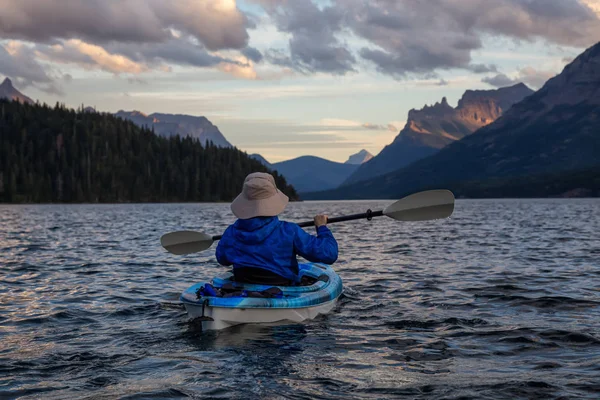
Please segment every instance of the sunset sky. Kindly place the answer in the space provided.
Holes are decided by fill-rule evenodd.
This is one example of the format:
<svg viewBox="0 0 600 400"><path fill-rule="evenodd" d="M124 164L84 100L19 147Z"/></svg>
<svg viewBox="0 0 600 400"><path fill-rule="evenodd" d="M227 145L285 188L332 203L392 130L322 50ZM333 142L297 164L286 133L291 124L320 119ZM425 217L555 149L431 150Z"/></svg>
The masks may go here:
<svg viewBox="0 0 600 400"><path fill-rule="evenodd" d="M248 153L260 153L272 162L309 154L342 162L363 147L375 154L395 137L403 126L409 109L437 102L445 95L453 106L465 89L490 89L522 81L536 90L584 49L600 40L600 0L333 0L329 1L287 0L0 0L0 76L9 76L17 88L34 99L54 104L57 100L75 108L81 104L94 106L101 111L133 110L204 115L217 125L230 142Z"/></svg>

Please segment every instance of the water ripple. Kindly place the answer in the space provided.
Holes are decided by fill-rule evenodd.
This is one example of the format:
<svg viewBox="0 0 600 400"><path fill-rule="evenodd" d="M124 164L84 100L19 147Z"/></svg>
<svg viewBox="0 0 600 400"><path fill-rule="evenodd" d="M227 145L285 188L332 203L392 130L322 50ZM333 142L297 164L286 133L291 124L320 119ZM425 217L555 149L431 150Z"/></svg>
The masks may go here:
<svg viewBox="0 0 600 400"><path fill-rule="evenodd" d="M273 327L243 326L220 332L202 332L189 320L177 297L190 284L222 272L211 251L184 257L172 256L159 247L158 237L165 232L187 228L218 234L234 220L226 204L176 204L0 206L0 398L88 399L205 398L375 399L388 398L459 399L597 398L600 387L600 244L600 200L498 200L458 201L453 219L424 223L399 223L386 219L332 225L340 247L340 258L335 267L345 282L345 292L333 312L307 324ZM296 221L306 220L316 213L339 215L384 208L389 202L311 202L290 204L283 218Z"/></svg>

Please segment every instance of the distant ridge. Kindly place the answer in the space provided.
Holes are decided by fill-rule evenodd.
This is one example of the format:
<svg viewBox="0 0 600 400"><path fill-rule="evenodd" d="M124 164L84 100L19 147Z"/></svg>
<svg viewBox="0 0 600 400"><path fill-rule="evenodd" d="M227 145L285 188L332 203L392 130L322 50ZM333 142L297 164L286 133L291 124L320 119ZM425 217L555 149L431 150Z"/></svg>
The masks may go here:
<svg viewBox="0 0 600 400"><path fill-rule="evenodd" d="M272 164L272 168L285 177L288 183L292 184L299 193L322 190L332 189L337 187L355 171L358 165L338 163L314 156L304 156L293 159Z"/></svg>
<svg viewBox="0 0 600 400"><path fill-rule="evenodd" d="M274 169L273 168L272 164L267 161L264 157L259 154L251 154L248 156L260 162L265 166L270 169Z"/></svg>
<svg viewBox="0 0 600 400"><path fill-rule="evenodd" d="M147 115L139 111L127 111L119 110L115 116L132 121L139 126L154 129L155 133L164 137L179 135L183 137L187 136L198 139L201 143L205 144L209 141L220 147L233 147L215 125L212 124L206 117L200 116L201 117L179 114L175 114L155 113Z"/></svg>

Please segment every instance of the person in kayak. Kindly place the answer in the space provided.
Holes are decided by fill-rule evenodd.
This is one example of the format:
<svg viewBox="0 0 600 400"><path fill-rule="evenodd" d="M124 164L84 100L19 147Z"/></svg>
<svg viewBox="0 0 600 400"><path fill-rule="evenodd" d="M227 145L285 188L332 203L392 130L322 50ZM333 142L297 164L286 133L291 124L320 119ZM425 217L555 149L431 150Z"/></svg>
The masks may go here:
<svg viewBox="0 0 600 400"><path fill-rule="evenodd" d="M241 194L231 203L231 210L238 220L227 228L219 242L216 251L217 262L225 266L233 266L234 279L239 282L278 285L292 285L298 283L298 263L295 256L299 255L311 262L320 262L332 265L338 258L338 245L332 233L327 226L327 215L318 215L314 217L317 235L314 236L306 232L296 224L279 220L278 216L285 208L289 200L287 196L277 189L273 176L267 173L252 173L246 177Z"/></svg>

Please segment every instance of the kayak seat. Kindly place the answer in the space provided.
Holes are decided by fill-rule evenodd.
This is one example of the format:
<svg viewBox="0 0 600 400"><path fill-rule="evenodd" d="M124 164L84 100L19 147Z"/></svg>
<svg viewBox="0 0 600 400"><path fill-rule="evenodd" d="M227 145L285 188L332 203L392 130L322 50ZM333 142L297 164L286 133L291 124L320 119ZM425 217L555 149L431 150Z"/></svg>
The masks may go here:
<svg viewBox="0 0 600 400"><path fill-rule="evenodd" d="M283 298L283 291L277 287L272 287L260 291L242 290L231 283L224 284L224 285L216 289L211 283L206 283L196 291L196 296L199 300L203 297L221 297L226 298L237 297L268 298Z"/></svg>

